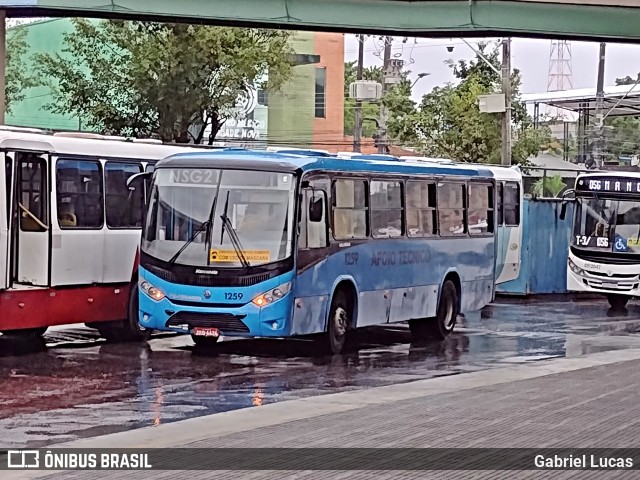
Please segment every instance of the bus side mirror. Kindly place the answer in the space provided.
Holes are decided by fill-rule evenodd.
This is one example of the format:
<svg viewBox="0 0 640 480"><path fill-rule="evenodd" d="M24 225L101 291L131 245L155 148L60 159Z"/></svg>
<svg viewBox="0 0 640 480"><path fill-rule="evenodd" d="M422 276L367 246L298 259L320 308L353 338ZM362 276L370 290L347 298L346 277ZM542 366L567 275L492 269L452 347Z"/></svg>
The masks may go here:
<svg viewBox="0 0 640 480"><path fill-rule="evenodd" d="M141 172L131 176L128 178L126 183L128 188L132 191L136 190L135 183L136 181L145 180L149 179L151 177L152 173L153 172Z"/></svg>
<svg viewBox="0 0 640 480"><path fill-rule="evenodd" d="M561 220L565 220L567 207L567 202L568 201L564 200L561 205L560 218Z"/></svg>
<svg viewBox="0 0 640 480"><path fill-rule="evenodd" d="M322 221L323 215L323 198L322 194L319 198L316 198L314 193L314 195L310 201L309 208L308 217L310 222L317 223Z"/></svg>
<svg viewBox="0 0 640 480"><path fill-rule="evenodd" d="M572 189L568 189L570 190L566 190L562 196L563 200L561 205L561 209L559 217L561 220L565 220L566 215L567 205L569 201L575 201L575 198L570 199L566 198L567 196L571 194L575 194L574 190Z"/></svg>

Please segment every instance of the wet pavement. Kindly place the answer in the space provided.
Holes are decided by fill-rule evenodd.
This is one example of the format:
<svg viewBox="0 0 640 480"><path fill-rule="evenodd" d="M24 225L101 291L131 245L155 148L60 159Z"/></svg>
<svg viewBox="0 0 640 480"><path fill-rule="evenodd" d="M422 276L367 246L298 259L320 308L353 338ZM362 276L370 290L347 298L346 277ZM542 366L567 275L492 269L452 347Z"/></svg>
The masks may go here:
<svg viewBox="0 0 640 480"><path fill-rule="evenodd" d="M312 340L235 340L221 343L212 350L195 349L189 336L157 335L145 346L107 344L92 330L74 327L50 329L42 342L17 344L0 337L0 439L3 447L36 447L215 413L328 393L401 383L565 356L572 357L602 351L640 347L640 305L632 303L624 314L613 314L603 300L572 302L503 300L479 312L467 315L452 336L442 342L412 344L407 326L402 324L368 329L359 334L359 349L341 356L322 356Z"/></svg>

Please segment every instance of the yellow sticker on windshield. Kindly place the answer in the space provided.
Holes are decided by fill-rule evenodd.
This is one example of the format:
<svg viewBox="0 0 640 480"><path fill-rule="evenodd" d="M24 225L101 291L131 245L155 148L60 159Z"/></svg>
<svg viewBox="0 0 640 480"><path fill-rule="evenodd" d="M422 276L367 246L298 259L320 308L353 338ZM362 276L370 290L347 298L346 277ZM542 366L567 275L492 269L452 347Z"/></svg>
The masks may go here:
<svg viewBox="0 0 640 480"><path fill-rule="evenodd" d="M212 262L241 262L237 254L234 250L215 250L211 249L209 255L209 260ZM270 250L249 250L247 251L243 251L244 256L248 262L270 262Z"/></svg>
<svg viewBox="0 0 640 480"><path fill-rule="evenodd" d="M627 246L631 247L632 246L640 246L640 239L638 238L631 238L627 239Z"/></svg>

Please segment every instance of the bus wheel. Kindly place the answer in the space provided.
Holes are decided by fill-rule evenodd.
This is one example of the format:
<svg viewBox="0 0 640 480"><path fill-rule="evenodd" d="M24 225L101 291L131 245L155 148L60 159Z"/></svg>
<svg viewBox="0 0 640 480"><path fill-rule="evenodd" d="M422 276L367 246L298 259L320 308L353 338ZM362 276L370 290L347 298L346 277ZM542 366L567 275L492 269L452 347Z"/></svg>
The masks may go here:
<svg viewBox="0 0 640 480"><path fill-rule="evenodd" d="M138 286L136 282L135 287L131 288L128 305L128 315L127 319L123 321L98 323L94 325L98 331L107 341L116 343L125 342L145 342L149 340L152 331L139 325L138 320L139 311L138 308Z"/></svg>
<svg viewBox="0 0 640 480"><path fill-rule="evenodd" d="M23 329L4 331L1 333L5 336L23 340L30 340L39 338L47 331L48 327L37 327L35 328Z"/></svg>
<svg viewBox="0 0 640 480"><path fill-rule="evenodd" d="M138 282L135 282L134 286L130 290L128 314L128 317L123 326L123 336L125 341L145 342L149 340L151 334L151 330L141 326L139 323L139 291Z"/></svg>
<svg viewBox="0 0 640 480"><path fill-rule="evenodd" d="M446 338L454 329L459 311L457 290L452 281L448 280L444 284L442 289L435 323L431 321L433 333L440 339Z"/></svg>
<svg viewBox="0 0 640 480"><path fill-rule="evenodd" d="M342 290L338 290L335 294L332 302L329 319L328 332L328 343L332 354L339 354L343 351L347 337L347 335L351 321L351 310L345 294Z"/></svg>
<svg viewBox="0 0 640 480"><path fill-rule="evenodd" d="M629 297L625 295L615 294L608 294L607 298L611 308L617 311L624 310L629 299Z"/></svg>
<svg viewBox="0 0 640 480"><path fill-rule="evenodd" d="M459 311L458 304L457 290L451 281L447 280L444 284L441 293L436 317L427 319L413 319L409 321L409 327L415 342L429 338L441 340L447 337L453 331Z"/></svg>

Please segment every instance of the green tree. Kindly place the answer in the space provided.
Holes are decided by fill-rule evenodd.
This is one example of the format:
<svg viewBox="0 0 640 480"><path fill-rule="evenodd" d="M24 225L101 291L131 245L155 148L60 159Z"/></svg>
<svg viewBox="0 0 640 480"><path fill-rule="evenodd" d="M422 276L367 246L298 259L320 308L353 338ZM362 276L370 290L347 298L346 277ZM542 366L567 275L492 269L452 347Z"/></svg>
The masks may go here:
<svg viewBox="0 0 640 480"><path fill-rule="evenodd" d="M41 76L49 78L54 100L46 108L56 113L75 114L92 128L113 133L144 137L157 136L166 141L201 143L207 126L211 126L210 144L226 120L232 117L239 97L268 74L268 80L257 87L272 91L279 89L291 75L291 49L288 42L290 33L272 30L124 21L92 21L75 19L73 32L66 35L62 54L40 54L35 57Z"/></svg>
<svg viewBox="0 0 640 480"><path fill-rule="evenodd" d="M11 112L12 105L25 99L27 89L38 85L35 77L30 74L31 68L29 67L26 55L28 48L26 39L27 37L27 29L18 27L10 30L7 35L6 62L6 84L5 88L6 102L6 108L7 112Z"/></svg>
<svg viewBox="0 0 640 480"><path fill-rule="evenodd" d="M410 72L404 72L400 83L392 86L381 101L388 108L389 116L387 124L388 136L392 141L402 138L405 125L405 117L414 114L416 105L411 98L411 83L408 77ZM354 61L345 63L345 84L344 131L345 135L353 135L355 128L355 100L349 98L349 85L357 80L357 65ZM380 102L362 102L362 111L363 118L373 118L378 119L380 114ZM382 84L383 78L382 68L376 66L363 68L363 80L375 81ZM363 120L363 137L372 137L377 131L375 122Z"/></svg>
<svg viewBox="0 0 640 480"><path fill-rule="evenodd" d="M611 117L606 117L605 126L610 128L606 135L606 149L616 161L621 156L635 155L640 153L640 119L636 116L623 116ZM635 85L640 79L640 72L636 79L629 76L616 79L616 85Z"/></svg>
<svg viewBox="0 0 640 480"><path fill-rule="evenodd" d="M401 137L403 141L421 144L420 148L426 155L446 157L459 161L487 163L500 163L501 153L501 116L497 114L480 113L478 105L478 96L499 93L501 89L501 77L479 57L477 57L470 61L448 62L459 83L436 88L424 97L414 113L406 117ZM550 129L543 126L535 128L523 102L519 101L519 94L521 82L520 72L515 68L511 75L512 87L512 125L513 129L512 156L513 163L526 165L529 158L539 153L543 148L551 143ZM497 49L487 52L487 44L480 44L479 49L488 61L499 69L500 63Z"/></svg>
<svg viewBox="0 0 640 480"><path fill-rule="evenodd" d="M541 178L534 183L532 187L532 194L537 197L558 197L559 195L567 186L560 175L550 176Z"/></svg>

